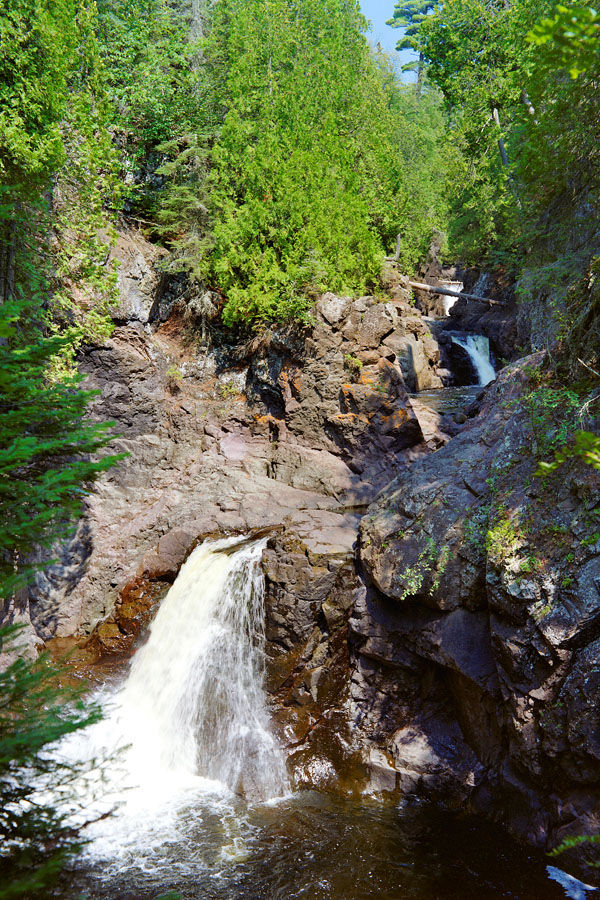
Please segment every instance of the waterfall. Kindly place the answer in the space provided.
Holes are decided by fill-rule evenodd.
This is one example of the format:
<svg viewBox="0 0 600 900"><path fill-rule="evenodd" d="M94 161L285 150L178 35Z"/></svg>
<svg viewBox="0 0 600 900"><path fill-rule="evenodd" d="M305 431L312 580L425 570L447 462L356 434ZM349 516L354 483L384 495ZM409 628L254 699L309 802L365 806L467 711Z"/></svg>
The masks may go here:
<svg viewBox="0 0 600 900"><path fill-rule="evenodd" d="M455 305L459 298L458 297L442 296L441 298L443 303L445 315L449 317L452 307ZM441 282L441 286L459 292L463 290L464 285L462 281L447 281L445 282Z"/></svg>
<svg viewBox="0 0 600 900"><path fill-rule="evenodd" d="M496 374L493 366L490 360L489 345L489 341L485 336L479 335L467 335L460 338L452 334L452 341L464 349L467 353L471 361L477 375L479 384L483 386L488 384L496 378Z"/></svg>
<svg viewBox="0 0 600 900"><path fill-rule="evenodd" d="M263 685L264 667L264 578L259 563L266 539L235 548L235 539L201 545L186 562L151 626L149 640L137 654L120 699L121 714L129 729L137 767L198 774L255 798L263 799L281 794L285 788L285 770L281 754L269 729Z"/></svg>
<svg viewBox="0 0 600 900"><path fill-rule="evenodd" d="M442 299L444 310L446 316L450 316L450 312L452 308L457 302L458 298L451 297L447 296L443 296Z"/></svg>
<svg viewBox="0 0 600 900"><path fill-rule="evenodd" d="M284 757L270 730L264 687L264 578L259 562L267 539L251 541L231 538L198 546L185 563L153 621L147 643L136 653L128 678L120 690L105 700L105 718L97 724L64 740L57 754L65 760L101 760L103 765L92 764L95 777L78 786L81 807L86 807L86 818L96 818L118 805L116 814L89 829L92 841L86 852L95 857L117 860L130 855L147 854L148 865L157 846L173 840L185 821L202 818L217 807L231 816L236 793L258 801L284 796L288 791Z"/></svg>

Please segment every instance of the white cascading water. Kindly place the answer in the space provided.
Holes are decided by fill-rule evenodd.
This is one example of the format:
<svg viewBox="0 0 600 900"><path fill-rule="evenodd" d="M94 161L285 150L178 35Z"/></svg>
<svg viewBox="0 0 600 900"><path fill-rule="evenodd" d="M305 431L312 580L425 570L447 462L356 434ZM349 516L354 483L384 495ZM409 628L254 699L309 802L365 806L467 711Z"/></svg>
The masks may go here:
<svg viewBox="0 0 600 900"><path fill-rule="evenodd" d="M213 810L220 803L221 813L230 816L235 793L259 801L285 796L288 785L283 755L270 730L264 688L264 578L259 562L267 540L250 541L231 538L199 546L184 565L151 625L148 641L136 654L127 681L106 706L106 716L100 723L67 740L60 750L70 759L110 759L103 767L102 787L93 784L89 801L85 796L90 784L82 785L81 798L90 819L117 803L121 806L113 817L90 829L90 854L106 858L144 850L174 839L181 827L181 809L192 804L193 814L202 817L201 806L210 796Z"/></svg>
<svg viewBox="0 0 600 900"><path fill-rule="evenodd" d="M264 624L264 580L259 564L265 540L236 549L234 540L200 546L187 561L160 608L151 628L149 640L136 656L120 699L121 714L129 725L133 753L139 755L138 765L162 770L199 774L259 800L279 795L285 788L285 772L282 756L269 729L263 684Z"/></svg>
<svg viewBox="0 0 600 900"><path fill-rule="evenodd" d="M468 335L463 338L452 335L452 341L463 348L469 356L477 375L479 385L483 386L488 384L496 378L496 374L493 366L490 361L489 342L487 337L480 335Z"/></svg>
<svg viewBox="0 0 600 900"><path fill-rule="evenodd" d="M459 298L458 297L446 296L442 295L442 300L446 317L449 316L452 308L455 305ZM454 290L459 292L463 290L464 285L462 281L450 281L446 282L442 282L440 286Z"/></svg>

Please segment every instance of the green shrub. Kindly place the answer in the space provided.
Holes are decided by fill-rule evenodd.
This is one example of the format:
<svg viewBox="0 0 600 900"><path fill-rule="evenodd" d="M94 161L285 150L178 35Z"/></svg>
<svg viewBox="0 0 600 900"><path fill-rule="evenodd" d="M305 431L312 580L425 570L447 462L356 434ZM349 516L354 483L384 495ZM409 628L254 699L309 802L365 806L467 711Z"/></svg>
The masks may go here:
<svg viewBox="0 0 600 900"><path fill-rule="evenodd" d="M493 563L500 565L509 561L524 543L524 536L519 524L511 519L503 512L496 524L488 530L486 538L485 547L488 556Z"/></svg>
<svg viewBox="0 0 600 900"><path fill-rule="evenodd" d="M176 393L180 390L183 374L180 368L175 364L171 364L166 371L166 379L167 389L172 393Z"/></svg>
<svg viewBox="0 0 600 900"><path fill-rule="evenodd" d="M358 378L363 367L363 362L359 359L349 354L344 355L344 366L348 371L353 378Z"/></svg>
<svg viewBox="0 0 600 900"><path fill-rule="evenodd" d="M533 452L538 459L564 446L568 439L575 431L579 422L578 414L581 407L581 401L577 393L563 387L543 386L524 395L521 402L527 414L532 438Z"/></svg>

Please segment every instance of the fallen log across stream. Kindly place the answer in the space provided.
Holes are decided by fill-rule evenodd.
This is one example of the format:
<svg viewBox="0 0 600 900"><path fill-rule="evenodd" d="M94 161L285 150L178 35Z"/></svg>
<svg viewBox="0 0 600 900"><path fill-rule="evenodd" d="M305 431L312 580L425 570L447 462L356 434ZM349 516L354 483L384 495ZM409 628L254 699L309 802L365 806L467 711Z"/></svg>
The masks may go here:
<svg viewBox="0 0 600 900"><path fill-rule="evenodd" d="M450 289L440 286L434 286L422 283L409 281L408 285L412 288L430 293L437 293L443 295L456 297L486 303L493 305L505 305L498 301Z"/></svg>

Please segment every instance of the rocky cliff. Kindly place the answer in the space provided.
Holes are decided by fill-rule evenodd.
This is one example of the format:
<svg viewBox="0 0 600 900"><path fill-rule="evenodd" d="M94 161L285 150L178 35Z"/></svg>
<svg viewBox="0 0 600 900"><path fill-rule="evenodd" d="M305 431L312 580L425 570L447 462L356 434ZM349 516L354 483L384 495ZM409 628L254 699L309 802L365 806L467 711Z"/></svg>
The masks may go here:
<svg viewBox="0 0 600 900"><path fill-rule="evenodd" d="M597 528L600 495L597 475L576 464L547 479L534 478L536 443L545 438L527 399L544 360L541 354L505 369L483 399L478 413L446 448L415 463L406 477L396 478L372 504L361 523L360 559L373 593L373 608L392 609L388 634L379 655L393 664L399 645L412 657L433 666L435 677L442 680L461 730L481 765L469 801L477 808L492 812L515 833L543 846L560 842L565 836L597 832L600 809L598 782L600 771L600 709L598 690L600 675L600 536ZM360 649L369 647L369 628Z"/></svg>
<svg viewBox="0 0 600 900"><path fill-rule="evenodd" d="M98 389L93 415L116 422L116 447L129 455L96 486L74 537L54 553L57 560L7 614L29 622L31 635L59 652L73 646L72 664L99 680L134 652L152 615L191 549L206 536L272 529L263 562L267 585L268 683L275 725L297 785L420 798L482 810L543 847L568 835L597 829L599 816L600 542L595 523L600 504L597 475L574 468L547 484L533 477L536 436L522 399L543 360L537 357L509 367L464 415L452 417L433 410L413 393L452 381L430 321L414 308L404 280L391 270L384 275L385 298L324 296L316 304L312 326L273 329L243 343L215 331L211 345L200 341L195 312L156 271L157 250L138 233L123 232L118 245L122 302L115 314L116 329L105 346L89 348L79 361L89 386Z"/></svg>

